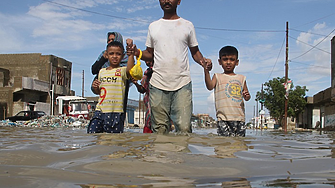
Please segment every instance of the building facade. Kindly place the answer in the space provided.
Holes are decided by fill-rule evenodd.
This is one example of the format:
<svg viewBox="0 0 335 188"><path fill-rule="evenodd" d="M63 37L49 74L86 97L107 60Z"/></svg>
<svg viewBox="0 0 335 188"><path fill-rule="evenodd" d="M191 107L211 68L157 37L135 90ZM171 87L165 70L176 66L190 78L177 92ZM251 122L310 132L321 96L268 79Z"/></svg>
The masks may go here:
<svg viewBox="0 0 335 188"><path fill-rule="evenodd" d="M331 86L322 91L319 92L312 97L306 97L307 105L303 113L299 117L298 126L302 128L322 128L335 129L335 37L333 37L331 41Z"/></svg>
<svg viewBox="0 0 335 188"><path fill-rule="evenodd" d="M43 55L39 53L30 53L28 54L0 54L0 119L4 119L9 116L12 116L22 110L40 110L45 112L48 114L53 114L55 108L54 106L56 97L62 95L72 95L75 93L70 90L71 86L71 77L72 63L62 58L51 55Z"/></svg>

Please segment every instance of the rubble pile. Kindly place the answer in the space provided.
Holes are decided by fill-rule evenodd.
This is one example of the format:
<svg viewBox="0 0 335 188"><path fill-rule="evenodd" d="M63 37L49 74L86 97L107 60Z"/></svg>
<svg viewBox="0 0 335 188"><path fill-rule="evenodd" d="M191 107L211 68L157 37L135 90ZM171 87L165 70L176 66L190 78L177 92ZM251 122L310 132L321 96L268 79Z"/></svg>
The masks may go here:
<svg viewBox="0 0 335 188"><path fill-rule="evenodd" d="M61 115L57 116L53 115L47 115L41 117L37 119L26 121L21 121L13 122L9 120L2 120L0 123L0 128L1 126L12 127L53 127L58 128L65 127L63 128L71 127L86 128L90 121L82 118L76 118L69 116Z"/></svg>

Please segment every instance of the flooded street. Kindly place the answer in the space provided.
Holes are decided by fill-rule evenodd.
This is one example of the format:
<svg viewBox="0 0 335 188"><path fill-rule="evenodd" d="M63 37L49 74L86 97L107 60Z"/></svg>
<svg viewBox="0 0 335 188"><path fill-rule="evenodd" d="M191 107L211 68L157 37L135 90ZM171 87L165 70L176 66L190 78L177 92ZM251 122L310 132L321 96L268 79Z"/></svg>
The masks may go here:
<svg viewBox="0 0 335 188"><path fill-rule="evenodd" d="M86 128L60 128L0 127L0 187L96 187L236 187L335 187L335 132L300 132L283 134L283 132L273 131L247 130L246 138L230 138L216 136L216 129L196 129L191 135L176 135L172 133L168 135L144 134L138 129L128 129L122 134L86 134Z"/></svg>

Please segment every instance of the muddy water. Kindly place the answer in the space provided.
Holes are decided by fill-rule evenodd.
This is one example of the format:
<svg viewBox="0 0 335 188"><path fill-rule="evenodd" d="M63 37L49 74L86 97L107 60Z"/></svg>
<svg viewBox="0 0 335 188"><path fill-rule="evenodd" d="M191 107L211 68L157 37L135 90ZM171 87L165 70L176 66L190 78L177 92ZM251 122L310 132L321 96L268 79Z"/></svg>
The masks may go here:
<svg viewBox="0 0 335 188"><path fill-rule="evenodd" d="M169 135L141 134L139 130L131 129L122 134L103 134L87 135L85 129L0 127L0 187L141 187L309 187L335 187L335 133L306 132L286 133L271 131L248 130L246 138L228 138L216 136L214 129L194 130L194 134L184 135Z"/></svg>

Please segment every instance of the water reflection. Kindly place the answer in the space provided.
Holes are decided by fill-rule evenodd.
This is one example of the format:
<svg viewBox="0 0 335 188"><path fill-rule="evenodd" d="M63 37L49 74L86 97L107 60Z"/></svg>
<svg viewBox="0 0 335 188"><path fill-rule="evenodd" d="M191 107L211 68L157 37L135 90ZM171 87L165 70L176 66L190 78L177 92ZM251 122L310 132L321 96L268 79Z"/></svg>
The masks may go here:
<svg viewBox="0 0 335 188"><path fill-rule="evenodd" d="M169 187L319 187L335 187L335 168L334 164L335 152L335 133L304 132L287 133L271 131L247 130L246 138L233 138L217 137L215 129L195 129L192 134L182 136L173 134L169 135L142 134L140 129L128 129L124 134L86 134L86 129L54 128L34 128L0 127L0 182L15 182L20 180L28 182L32 179L39 179L40 186L46 185L49 180L54 178L56 187L62 185L73 185L68 187ZM92 175L99 179L105 182L98 185L98 180L89 179ZM74 184L69 182L83 182L78 184ZM30 183L27 187L33 187Z"/></svg>
<svg viewBox="0 0 335 188"><path fill-rule="evenodd" d="M248 145L250 150L243 152L236 153L239 158L244 158L250 160L294 160L301 159L324 158L334 158L334 133L329 134L329 133L320 135L319 132L304 132L290 133L284 134L283 132L267 131L263 131L261 136L258 131L253 130L249 130L249 135L257 139L252 139L252 143Z"/></svg>
<svg viewBox="0 0 335 188"><path fill-rule="evenodd" d="M198 145L190 144L188 144L188 147L191 153L189 154L195 154L210 155L215 155L215 147L210 147Z"/></svg>

